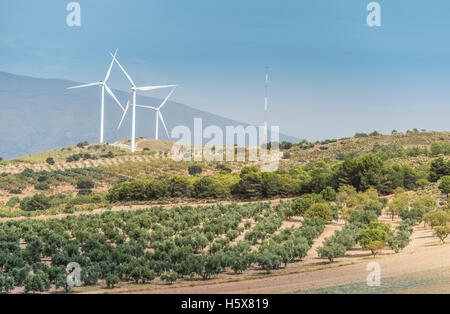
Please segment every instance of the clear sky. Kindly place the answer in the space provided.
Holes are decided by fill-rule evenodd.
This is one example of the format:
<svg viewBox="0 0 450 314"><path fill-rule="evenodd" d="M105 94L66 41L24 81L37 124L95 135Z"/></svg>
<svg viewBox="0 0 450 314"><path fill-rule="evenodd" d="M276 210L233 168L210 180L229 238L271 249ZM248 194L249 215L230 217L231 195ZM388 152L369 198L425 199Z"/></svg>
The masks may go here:
<svg viewBox="0 0 450 314"><path fill-rule="evenodd" d="M450 109L450 0L388 0L381 1L381 28L371 28L366 23L368 0L226 0L131 0L78 0L81 7L81 27L69 28L66 23L68 0L15 0L0 2L0 71L39 77L67 79L84 82L102 80L110 60L107 52L119 47L119 59L140 86L156 83L177 83L181 86L174 96L175 100L199 109L253 124L261 124L263 118L265 65L270 67L270 87L269 118L271 124L279 125L282 133L312 140L348 136L360 131L368 132L376 130L387 133L394 129L425 128L431 130L448 130ZM122 89L129 88L124 79L116 69L111 86Z"/></svg>

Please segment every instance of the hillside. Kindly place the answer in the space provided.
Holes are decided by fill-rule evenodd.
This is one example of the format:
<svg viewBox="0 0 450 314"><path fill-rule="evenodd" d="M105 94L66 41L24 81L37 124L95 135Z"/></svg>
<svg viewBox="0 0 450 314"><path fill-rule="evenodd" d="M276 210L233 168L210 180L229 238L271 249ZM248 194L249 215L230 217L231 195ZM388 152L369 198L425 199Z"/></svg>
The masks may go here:
<svg viewBox="0 0 450 314"><path fill-rule="evenodd" d="M20 190L19 198L37 193L45 193L49 195L60 193L75 193L77 179L85 177L95 180L95 192L101 192L110 188L119 181L132 178L137 179L156 178L162 176L187 176L189 167L199 165L202 169L202 176L212 175L220 171L218 167L226 167L235 173L240 171L244 166L258 165L258 162L194 162L177 162L172 160L170 153L173 142L167 141L157 141L145 138L138 138L137 143L138 151L132 155L128 149L129 141L119 141L109 145L81 143L0 162L0 201L6 202L16 195L16 190ZM307 144L295 144L292 148L282 150L280 157L280 169L289 168L324 159L341 160L347 156L361 156L372 151L376 145L406 149L411 148L425 148L429 152L433 143L450 143L450 132L429 132L379 136L360 138L352 138ZM427 166L434 157L429 153L410 156L404 152L400 155L391 157L398 162L416 167ZM41 177L49 177L55 179L45 182L48 186L40 184ZM30 177L24 176L23 171L31 171L35 173ZM46 162L49 157L55 162L51 164Z"/></svg>
<svg viewBox="0 0 450 314"><path fill-rule="evenodd" d="M448 199L441 185L450 171L450 149L449 132L407 134L331 140L315 143L283 144L280 171L265 174L257 167L243 167L258 164L247 162L175 162L170 157L172 142L138 138L138 151L132 155L127 148L128 141L119 141L110 145L90 144L85 142L6 161L0 162L0 234L8 236L9 246L17 248L10 257L21 262L29 280L24 282L18 276L19 269L5 272L6 292L18 293L39 290L30 286L31 279L46 282L41 292L60 292L64 288L76 293L105 293L105 285L112 292L170 293L247 292L289 292L300 293L336 291L368 291L355 274L364 273L357 266L375 258L391 270L386 291L407 291L411 288L434 289L445 286L449 276L436 277L442 267L447 267L448 243L445 238L450 220ZM70 289L64 286L66 261L73 258L83 264L89 275L83 278L83 287ZM408 278L416 268L421 270L411 286ZM361 234L373 233L383 239L360 238ZM31 265L44 271L30 274ZM398 267L399 263L415 265L408 268ZM342 156L355 157L342 163ZM111 270L104 270L105 262ZM443 257L435 260L434 254ZM75 257L69 252L79 252Z"/></svg>
<svg viewBox="0 0 450 314"><path fill-rule="evenodd" d="M342 159L351 154L354 156L362 155L373 150L375 144L386 145L400 146L405 149L415 147L425 148L429 149L433 143L439 142L450 143L450 132L423 132L419 133L415 133L391 135L371 136L360 138L348 138L314 143L302 145L296 145L290 150L291 156L288 160L292 163L298 162L302 163L320 160L327 158L334 159Z"/></svg>
<svg viewBox="0 0 450 314"><path fill-rule="evenodd" d="M65 89L80 83L54 79L44 79L21 76L0 72L0 157L6 159L35 153L64 146L73 145L81 141L97 142L99 138L100 104L100 93L98 87L75 90ZM221 127L241 125L245 126L249 124L228 119L206 112L198 110L186 105L169 101L163 110L164 117L169 131L176 126L183 125L193 130L193 118L203 118L203 126L214 125ZM114 103L110 97L106 97L105 122L105 141L110 143L130 137L131 129L131 119L126 119L121 129L117 130L121 115L121 109ZM138 111L137 120L137 137L154 138L155 126L155 112L143 109ZM161 100L149 97L138 96L138 103L153 106L160 105ZM126 91L113 90L121 103L125 105L129 95ZM296 142L296 138L281 134L280 139ZM167 139L161 128L160 138Z"/></svg>

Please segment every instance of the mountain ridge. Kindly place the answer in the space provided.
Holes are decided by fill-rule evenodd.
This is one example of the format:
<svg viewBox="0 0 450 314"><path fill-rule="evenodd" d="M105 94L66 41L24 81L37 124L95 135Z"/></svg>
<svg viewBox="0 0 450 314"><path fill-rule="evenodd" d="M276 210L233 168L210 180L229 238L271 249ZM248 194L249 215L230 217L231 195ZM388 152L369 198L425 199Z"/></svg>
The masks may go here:
<svg viewBox="0 0 450 314"><path fill-rule="evenodd" d="M58 147L72 145L81 141L98 142L100 119L100 89L96 87L74 90L65 89L81 83L52 78L39 78L9 73L0 71L0 156L6 159L27 155ZM249 126L250 124L219 116L205 111L199 110L179 102L169 101L162 111L169 131L175 126L184 125L193 130L193 118L202 118L204 127L211 125L216 125L223 129L227 126ZM110 143L131 138L131 123L129 115L119 131L116 127L121 115L121 109L106 93L105 100L105 141ZM137 119L136 136L154 138L155 132L155 114L152 110L141 109ZM152 97L138 96L138 103L154 106L159 104L162 100ZM112 89L120 101L124 106L130 94L124 91ZM300 141L296 137L280 134L280 141L284 140L294 142ZM160 139L168 139L163 130L160 124Z"/></svg>

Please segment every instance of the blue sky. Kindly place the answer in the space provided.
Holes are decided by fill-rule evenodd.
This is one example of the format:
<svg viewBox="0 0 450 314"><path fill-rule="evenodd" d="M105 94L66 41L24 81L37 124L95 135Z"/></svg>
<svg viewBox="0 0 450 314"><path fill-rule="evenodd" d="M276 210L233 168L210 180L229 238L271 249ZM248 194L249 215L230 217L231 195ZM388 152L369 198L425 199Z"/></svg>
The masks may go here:
<svg viewBox="0 0 450 314"><path fill-rule="evenodd" d="M88 82L100 80L105 74L110 59L107 52L119 47L119 59L140 86L156 83L178 83L180 87L173 99L193 107L252 124L260 124L263 118L264 90L264 67L270 66L270 87L269 118L271 124L278 125L283 133L312 140L348 136L360 131L370 132L376 130L387 133L393 129L404 130L417 127L432 130L448 130L450 90L450 41L448 37L450 26L450 1L434 0L433 5L417 0L378 1L382 8L382 27L370 28L366 23L368 0L289 1L247 0L194 0L188 1L176 0L79 0L82 11L82 25L78 29L66 26L66 5L71 1L59 0L16 0L0 2L0 70L17 74ZM129 86L116 69L111 86L125 90Z"/></svg>

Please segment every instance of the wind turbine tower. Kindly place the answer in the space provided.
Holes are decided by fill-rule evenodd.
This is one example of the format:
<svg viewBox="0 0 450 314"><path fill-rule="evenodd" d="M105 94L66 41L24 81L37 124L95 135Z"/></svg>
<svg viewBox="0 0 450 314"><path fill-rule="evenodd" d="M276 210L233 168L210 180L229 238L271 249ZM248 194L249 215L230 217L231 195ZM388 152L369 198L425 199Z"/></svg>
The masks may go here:
<svg viewBox="0 0 450 314"><path fill-rule="evenodd" d="M101 112L100 135L100 143L104 143L104 126L105 104L105 90L114 100L120 107L123 111L125 110L115 95L112 91L107 84L108 80L109 80L114 63L114 60L117 54L117 48L115 54L113 55L113 59L108 69L106 76L103 81L75 86L66 89L76 89L89 87L94 86L101 86Z"/></svg>
<svg viewBox="0 0 450 314"><path fill-rule="evenodd" d="M265 90L265 97L264 116L264 127L263 131L264 137L264 143L262 144L267 144L267 131L268 125L267 127L268 117L268 93L269 75L269 69L266 65L266 71Z"/></svg>
<svg viewBox="0 0 450 314"><path fill-rule="evenodd" d="M137 87L130 75L126 71L117 59L116 56L110 53L116 63L122 71L130 83L131 85L131 94L129 98L121 120L119 124L118 128L120 128L124 119L131 104L132 108L132 127L131 148L131 152L135 153L136 149L136 107L139 106L136 102L137 100L137 91L150 91L169 88L174 88L167 98L164 101L162 105L158 108L150 107L157 112L156 118L158 129L158 119L160 119L166 129L166 133L168 134L165 124L164 120L161 115L160 110L166 103L168 99L172 94L177 86L177 85L148 86L141 87Z"/></svg>

